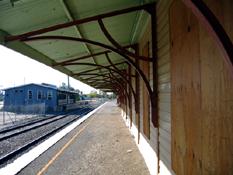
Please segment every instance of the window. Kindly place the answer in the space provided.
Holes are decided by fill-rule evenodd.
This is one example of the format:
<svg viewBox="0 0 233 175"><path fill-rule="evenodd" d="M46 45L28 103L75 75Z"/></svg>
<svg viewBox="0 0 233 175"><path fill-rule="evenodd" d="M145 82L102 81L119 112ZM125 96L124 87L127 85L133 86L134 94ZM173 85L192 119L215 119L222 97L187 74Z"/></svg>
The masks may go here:
<svg viewBox="0 0 233 175"><path fill-rule="evenodd" d="M42 91L37 91L37 98L38 100L42 99Z"/></svg>
<svg viewBox="0 0 233 175"><path fill-rule="evenodd" d="M52 98L52 91L48 91L47 94L48 100L51 100Z"/></svg>
<svg viewBox="0 0 233 175"><path fill-rule="evenodd" d="M19 90L15 90L15 93L19 92L17 91Z"/></svg>
<svg viewBox="0 0 233 175"><path fill-rule="evenodd" d="M28 99L32 99L32 91L30 89L28 92Z"/></svg>
<svg viewBox="0 0 233 175"><path fill-rule="evenodd" d="M20 90L21 94L23 91L24 90Z"/></svg>

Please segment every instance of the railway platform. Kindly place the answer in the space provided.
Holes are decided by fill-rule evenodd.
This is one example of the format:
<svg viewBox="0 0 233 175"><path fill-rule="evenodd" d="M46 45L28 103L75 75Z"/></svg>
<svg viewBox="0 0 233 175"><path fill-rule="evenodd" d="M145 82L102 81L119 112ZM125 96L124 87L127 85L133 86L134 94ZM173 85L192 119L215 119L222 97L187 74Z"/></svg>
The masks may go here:
<svg viewBox="0 0 233 175"><path fill-rule="evenodd" d="M87 175L91 174L112 175L116 174L135 175L140 174L147 175L149 172L143 159L133 139L120 114L120 108L117 107L115 102L107 102L106 104L90 117L42 154L36 159L18 173L19 175L32 174L42 175L40 174L56 175L60 174L65 175L77 174L82 175L82 174Z"/></svg>

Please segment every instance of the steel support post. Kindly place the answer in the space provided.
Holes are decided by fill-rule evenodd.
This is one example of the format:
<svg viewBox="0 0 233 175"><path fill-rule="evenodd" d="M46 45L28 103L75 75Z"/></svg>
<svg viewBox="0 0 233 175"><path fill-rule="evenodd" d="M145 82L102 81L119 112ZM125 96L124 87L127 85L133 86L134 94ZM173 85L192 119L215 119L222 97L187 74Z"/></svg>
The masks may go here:
<svg viewBox="0 0 233 175"><path fill-rule="evenodd" d="M126 120L128 117L127 118L128 111L127 107L128 108L127 96L125 96L125 110ZM127 90L127 83L124 83L124 85L126 93L128 93Z"/></svg>
<svg viewBox="0 0 233 175"><path fill-rule="evenodd" d="M140 135L140 85L139 74L135 69L135 77L136 75L135 82L135 88L136 92L135 105L136 118L136 122L138 129L138 143L139 145ZM135 53L138 54L139 54L139 49L137 44L135 48ZM137 66L138 68L139 66L139 60L137 59L135 59L135 63Z"/></svg>
<svg viewBox="0 0 233 175"><path fill-rule="evenodd" d="M128 89L129 91L129 110L130 124L130 129L132 126L132 93L130 88ZM128 75L129 84L133 85L132 84L131 73L131 65L129 65L128 67L128 71L129 77Z"/></svg>
<svg viewBox="0 0 233 175"><path fill-rule="evenodd" d="M151 28L152 46L152 57L153 61L152 62L153 80L153 88L151 104L152 120L154 127L157 127L157 157L158 159L157 164L158 170L157 172L159 175L160 171L160 166L159 162L160 160L160 151L159 128L159 124L158 105L158 71L157 73L158 65L157 44L157 28L156 9L156 4L151 6L147 9L147 11L151 17Z"/></svg>
<svg viewBox="0 0 233 175"><path fill-rule="evenodd" d="M153 59L152 63L153 81L153 87L152 98L151 102L152 122L154 126L154 127L158 127L158 92L157 88L158 84L158 75L157 68L158 70L157 49L157 33L156 22L157 24L156 15L156 5L152 6L149 6L151 7L147 10L151 17L151 28L152 46L152 57Z"/></svg>

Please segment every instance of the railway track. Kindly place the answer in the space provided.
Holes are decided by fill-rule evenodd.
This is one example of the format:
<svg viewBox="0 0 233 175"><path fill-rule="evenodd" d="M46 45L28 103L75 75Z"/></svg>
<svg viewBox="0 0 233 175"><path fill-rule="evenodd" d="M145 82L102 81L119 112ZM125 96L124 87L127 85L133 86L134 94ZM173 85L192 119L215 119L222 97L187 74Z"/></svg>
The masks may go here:
<svg viewBox="0 0 233 175"><path fill-rule="evenodd" d="M79 118L83 116L93 110L95 108L85 108L81 110L80 109L78 114L70 114L60 117L53 119L51 119L45 122L45 120L41 120L37 122L32 122L35 124L30 125L28 122L27 124L20 126L16 126L13 130L13 128L4 131L0 131L0 167L2 167L14 159L42 141L53 135L57 132L75 121Z"/></svg>
<svg viewBox="0 0 233 175"><path fill-rule="evenodd" d="M0 143L3 140L7 139L12 137L37 128L51 123L59 120L73 114L74 112L64 115L60 115L54 116L47 118L46 118L31 122L18 126L16 126L12 128L3 130L4 131L0 131ZM84 111L88 108L84 108L78 111L74 111L76 112L75 113Z"/></svg>
<svg viewBox="0 0 233 175"><path fill-rule="evenodd" d="M15 130L25 127L41 122L52 119L53 118L55 118L59 116L63 116L60 114L57 115L47 116L43 118L39 118L28 121L24 123L18 124L8 127L1 129L0 130L0 135L3 134L5 134L14 130ZM77 112L82 110L85 108L81 108L77 110L75 110L76 113ZM74 112L73 110L72 112L71 112L65 115L73 114L71 113Z"/></svg>

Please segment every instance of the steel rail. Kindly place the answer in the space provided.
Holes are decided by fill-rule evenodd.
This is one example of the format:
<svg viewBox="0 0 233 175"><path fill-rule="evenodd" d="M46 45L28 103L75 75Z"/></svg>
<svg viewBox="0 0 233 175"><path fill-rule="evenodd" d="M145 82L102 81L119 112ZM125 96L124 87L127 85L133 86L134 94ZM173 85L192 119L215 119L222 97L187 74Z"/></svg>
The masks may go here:
<svg viewBox="0 0 233 175"><path fill-rule="evenodd" d="M59 114L57 115L53 115L45 118L39 119L34 120L30 122L31 121L25 122L27 123L24 123L14 126L8 128L4 128L0 130L0 134L4 134L8 132L10 132L14 130L22 128L27 126L32 125L36 123L37 123L48 120L52 118L57 117L60 115L64 115L63 114Z"/></svg>
<svg viewBox="0 0 233 175"><path fill-rule="evenodd" d="M0 136L0 141L13 137L26 132L33 130L37 128L40 128L41 127L57 121L61 119L63 119L71 115L74 115L72 114L67 114L63 116L59 116L61 117L57 116L57 118L53 119L53 120L42 123L36 122L40 124L24 129L7 135L5 135L1 137ZM46 121L47 120L44 120L40 122ZM86 108L82 109L83 110ZM27 126L29 126L28 124ZM24 127L26 127L25 125ZM10 132L9 130L8 132Z"/></svg>
<svg viewBox="0 0 233 175"><path fill-rule="evenodd" d="M10 160L19 154L23 152L33 146L37 144L50 136L54 134L58 131L62 129L72 123L79 118L84 115L88 113L94 109L90 109L90 110L85 112L79 116L73 119L59 127L54 129L47 133L26 144L15 150L10 152L5 155L1 157L0 158L0 165L5 163L6 162Z"/></svg>

